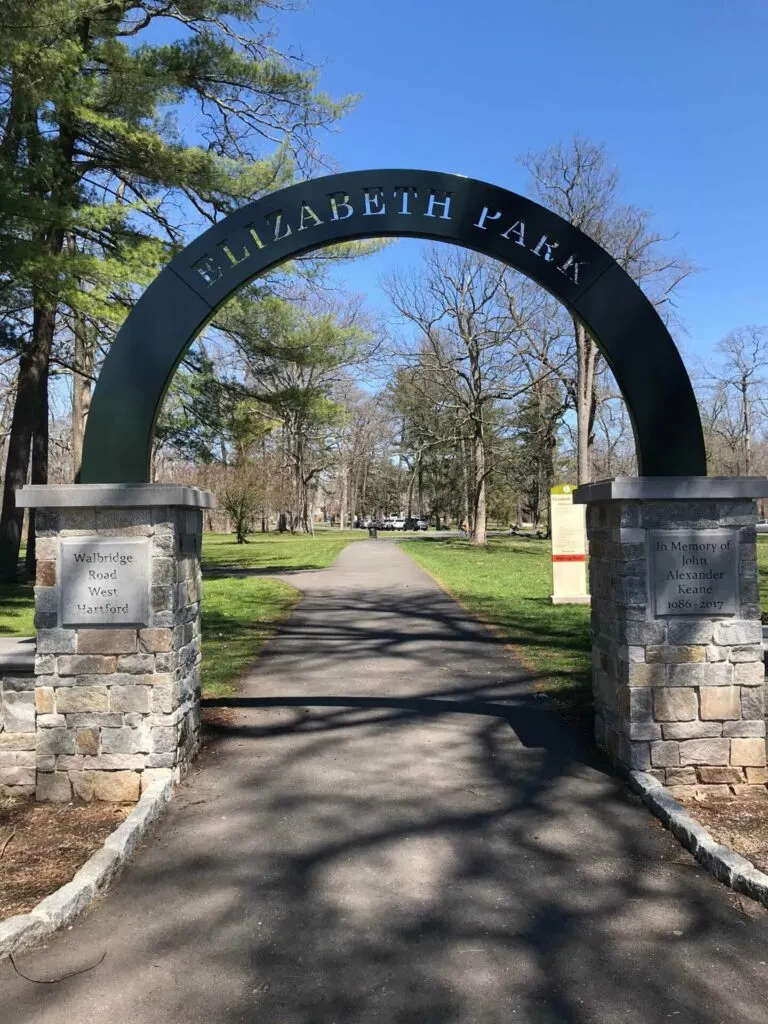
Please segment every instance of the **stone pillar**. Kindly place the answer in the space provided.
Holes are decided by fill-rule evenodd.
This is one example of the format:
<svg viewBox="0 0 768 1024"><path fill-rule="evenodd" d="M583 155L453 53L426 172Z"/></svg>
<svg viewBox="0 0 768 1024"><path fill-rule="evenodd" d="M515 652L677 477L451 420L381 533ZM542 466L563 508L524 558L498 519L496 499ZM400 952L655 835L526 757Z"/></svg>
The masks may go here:
<svg viewBox="0 0 768 1024"><path fill-rule="evenodd" d="M768 480L761 478L640 478L609 480L579 487L574 500L587 504L587 529L589 538L595 732L598 745L623 767L648 771L668 786L725 794L731 786L766 783L764 672L756 547L757 497L768 495Z"/></svg>
<svg viewBox="0 0 768 1024"><path fill-rule="evenodd" d="M37 648L35 663L36 794L37 800L136 800L145 786L158 776L178 778L198 749L200 677L200 632L202 508L213 506L212 495L193 488L170 485L27 486L18 493L18 504L36 509L37 569L35 593Z"/></svg>

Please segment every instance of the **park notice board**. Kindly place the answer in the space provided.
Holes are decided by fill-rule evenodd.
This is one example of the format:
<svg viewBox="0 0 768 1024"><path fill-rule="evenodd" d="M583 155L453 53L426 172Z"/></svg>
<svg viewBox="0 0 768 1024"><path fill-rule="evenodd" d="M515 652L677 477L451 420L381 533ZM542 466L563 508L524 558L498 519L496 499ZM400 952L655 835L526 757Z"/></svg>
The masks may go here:
<svg viewBox="0 0 768 1024"><path fill-rule="evenodd" d="M562 484L552 488L550 494L550 515L553 586L551 600L553 604L587 604L590 600L586 585L587 544L586 539L586 505L573 503L574 485Z"/></svg>

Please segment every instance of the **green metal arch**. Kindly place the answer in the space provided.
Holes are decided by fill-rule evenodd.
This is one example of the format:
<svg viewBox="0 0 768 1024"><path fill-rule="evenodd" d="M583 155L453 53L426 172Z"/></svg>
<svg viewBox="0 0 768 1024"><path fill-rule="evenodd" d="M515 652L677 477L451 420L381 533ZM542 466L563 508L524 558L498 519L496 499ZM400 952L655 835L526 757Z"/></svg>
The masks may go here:
<svg viewBox="0 0 768 1024"><path fill-rule="evenodd" d="M453 243L483 253L525 274L549 291L589 328L612 370L632 420L640 474L648 476L706 475L706 456L697 403L684 364L667 329L643 292L604 249L556 214L513 192L463 176L427 171L390 169L342 173L291 186L249 204L199 236L160 273L134 307L109 351L95 388L85 435L81 483L148 482L156 417L171 379L185 351L227 298L258 275L299 255L340 242L377 237L415 237Z"/></svg>

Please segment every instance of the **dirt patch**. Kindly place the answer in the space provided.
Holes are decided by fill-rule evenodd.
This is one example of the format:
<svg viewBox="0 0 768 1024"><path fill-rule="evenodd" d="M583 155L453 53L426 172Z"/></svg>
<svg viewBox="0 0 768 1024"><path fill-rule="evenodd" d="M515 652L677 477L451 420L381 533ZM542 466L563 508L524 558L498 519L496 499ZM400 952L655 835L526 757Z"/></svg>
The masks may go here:
<svg viewBox="0 0 768 1024"><path fill-rule="evenodd" d="M768 791L765 796L745 798L737 797L731 800L713 799L678 798L692 816L706 828L717 842L725 845L753 862L758 869L768 873Z"/></svg>
<svg viewBox="0 0 768 1024"><path fill-rule="evenodd" d="M28 912L41 900L69 881L93 852L101 846L107 837L125 818L133 806L98 803L83 805L38 803L5 799L0 801L0 920L16 914Z"/></svg>

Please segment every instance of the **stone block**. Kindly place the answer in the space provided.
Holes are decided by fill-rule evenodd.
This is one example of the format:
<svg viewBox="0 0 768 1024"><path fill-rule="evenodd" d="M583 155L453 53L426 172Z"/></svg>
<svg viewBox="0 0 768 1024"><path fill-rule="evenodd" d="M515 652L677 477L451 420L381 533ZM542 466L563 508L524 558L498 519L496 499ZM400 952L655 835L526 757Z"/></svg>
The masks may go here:
<svg viewBox="0 0 768 1024"><path fill-rule="evenodd" d="M642 723L625 722L622 723L622 732L631 740L662 740L662 729L661 725L650 722Z"/></svg>
<svg viewBox="0 0 768 1024"><path fill-rule="evenodd" d="M55 701L54 696L55 690L51 687L37 687L34 692L34 697L35 709L38 714L51 714L55 713Z"/></svg>
<svg viewBox="0 0 768 1024"><path fill-rule="evenodd" d="M634 722L653 722L652 711L652 691L644 688L622 686L619 691L619 711L624 719Z"/></svg>
<svg viewBox="0 0 768 1024"><path fill-rule="evenodd" d="M35 552L38 565L40 561L56 561L58 557L58 540L54 537L46 537L36 536L36 547Z"/></svg>
<svg viewBox="0 0 768 1024"><path fill-rule="evenodd" d="M762 767L766 765L766 746L764 738L735 738L730 740L731 747L730 756L732 765Z"/></svg>
<svg viewBox="0 0 768 1024"><path fill-rule="evenodd" d="M744 769L748 783L753 785L764 784L768 783L768 768L762 767L747 766Z"/></svg>
<svg viewBox="0 0 768 1024"><path fill-rule="evenodd" d="M94 533L96 526L96 514L95 509L82 507L78 508L59 508L59 528L61 533L65 535L77 535L85 533Z"/></svg>
<svg viewBox="0 0 768 1024"><path fill-rule="evenodd" d="M733 680L736 685L747 686L756 686L763 687L765 682L765 668L763 662L756 662L738 663L733 666Z"/></svg>
<svg viewBox="0 0 768 1024"><path fill-rule="evenodd" d="M173 631L168 628L148 628L140 630L139 635L139 646L141 651L146 653L169 652L173 649Z"/></svg>
<svg viewBox="0 0 768 1024"><path fill-rule="evenodd" d="M81 629L77 636L77 653L82 654L100 654L107 655L128 654L136 652L138 644L136 630L126 629Z"/></svg>
<svg viewBox="0 0 768 1024"><path fill-rule="evenodd" d="M133 771L96 771L90 773L93 777L93 789L92 798L99 801L128 803L138 801L140 793L140 775Z"/></svg>
<svg viewBox="0 0 768 1024"><path fill-rule="evenodd" d="M56 586L56 562L53 560L41 560L39 557L36 564L36 573L35 582L38 587L53 588Z"/></svg>
<svg viewBox="0 0 768 1024"><path fill-rule="evenodd" d="M11 733L35 733L35 696L33 690L23 692L3 692L3 722L5 731Z"/></svg>
<svg viewBox="0 0 768 1024"><path fill-rule="evenodd" d="M100 535L105 536L123 535L128 536L148 536L152 533L151 524L151 509L127 508L101 509L96 510L96 528Z"/></svg>
<svg viewBox="0 0 768 1024"><path fill-rule="evenodd" d="M55 714L38 714L36 720L38 730L55 729L64 729L67 725L66 717L64 715L53 713Z"/></svg>
<svg viewBox="0 0 768 1024"><path fill-rule="evenodd" d="M74 796L78 800L88 803L93 800L94 782L94 775L97 773L90 771L75 771L68 773Z"/></svg>
<svg viewBox="0 0 768 1024"><path fill-rule="evenodd" d="M654 767L678 767L680 763L679 744L673 741L659 741L651 743L651 762Z"/></svg>
<svg viewBox="0 0 768 1024"><path fill-rule="evenodd" d="M175 752L179 738L178 732L176 728L170 728L154 727L151 731L151 753L166 752Z"/></svg>
<svg viewBox="0 0 768 1024"><path fill-rule="evenodd" d="M736 767L722 767L702 766L697 769L698 779L701 783L714 785L731 784L739 784L744 782L743 769Z"/></svg>
<svg viewBox="0 0 768 1024"><path fill-rule="evenodd" d="M151 746L149 729L135 728L122 728L118 729L103 729L101 734L102 752L106 754L132 754L149 752Z"/></svg>
<svg viewBox="0 0 768 1024"><path fill-rule="evenodd" d="M93 674L110 674L115 672L117 660L114 655L80 654L82 655L69 655L59 656L57 660L57 669L60 676L75 676Z"/></svg>
<svg viewBox="0 0 768 1024"><path fill-rule="evenodd" d="M37 773L36 800L46 802L69 802L72 798L72 789L68 774L64 772L54 772L50 773Z"/></svg>
<svg viewBox="0 0 768 1024"><path fill-rule="evenodd" d="M132 712L149 713L151 705L151 695L152 687L136 685L112 686L109 692L109 706L111 711L118 712Z"/></svg>
<svg viewBox="0 0 768 1024"><path fill-rule="evenodd" d="M735 784L730 787L736 797L742 799L755 800L768 802L768 792L764 785Z"/></svg>
<svg viewBox="0 0 768 1024"><path fill-rule="evenodd" d="M0 768L0 793L6 793L10 795L30 795L34 790L37 773L35 767L20 766L8 766ZM18 792L22 788L28 791L28 794ZM16 792L9 792L9 790L16 790Z"/></svg>
<svg viewBox="0 0 768 1024"><path fill-rule="evenodd" d="M39 637L40 632L56 629L58 625L58 614L55 612L43 612L36 609L34 613L34 625Z"/></svg>
<svg viewBox="0 0 768 1024"><path fill-rule="evenodd" d="M163 713L171 713L174 709L174 688L170 685L164 685L162 686L154 686L151 688L152 698L151 709L154 714Z"/></svg>
<svg viewBox="0 0 768 1024"><path fill-rule="evenodd" d="M74 732L65 728L42 729L38 734L37 743L37 752L41 755L55 755L66 754L70 755L75 753L75 736Z"/></svg>
<svg viewBox="0 0 768 1024"><path fill-rule="evenodd" d="M715 623L714 632L714 640L717 644L730 646L761 643L762 637L762 628L759 620L729 620Z"/></svg>
<svg viewBox="0 0 768 1024"><path fill-rule="evenodd" d="M68 728L118 728L122 726L124 721L124 715L118 713L101 712L103 713L75 713L65 715Z"/></svg>
<svg viewBox="0 0 768 1024"><path fill-rule="evenodd" d="M764 720L765 716L765 687L745 687L741 689L741 717L745 720Z"/></svg>
<svg viewBox="0 0 768 1024"><path fill-rule="evenodd" d="M619 742L619 758L622 763L632 769L639 770L643 770L651 767L650 748L651 744L647 742L642 742L630 741L626 736L621 736Z"/></svg>
<svg viewBox="0 0 768 1024"><path fill-rule="evenodd" d="M55 760L55 767L57 771L82 771L84 766L85 758L81 753L74 755L58 755Z"/></svg>
<svg viewBox="0 0 768 1024"><path fill-rule="evenodd" d="M701 710L700 716L702 720L728 720L741 719L741 708L740 689L736 686L706 686L700 688L699 695Z"/></svg>
<svg viewBox="0 0 768 1024"><path fill-rule="evenodd" d="M176 563L173 558L152 558L152 586L168 586L173 585L175 581Z"/></svg>
<svg viewBox="0 0 768 1024"><path fill-rule="evenodd" d="M159 653L155 655L155 670L159 673L166 673L173 672L176 667L176 663L177 659L175 650L170 652Z"/></svg>
<svg viewBox="0 0 768 1024"><path fill-rule="evenodd" d="M688 688L658 688L653 690L654 706L654 716L656 720L661 722L672 721L691 721L698 718L698 704L695 690Z"/></svg>
<svg viewBox="0 0 768 1024"><path fill-rule="evenodd" d="M130 770L139 771L143 769L145 764L145 756L141 754L107 754L103 753L95 757L85 758L85 769L99 771Z"/></svg>
<svg viewBox="0 0 768 1024"><path fill-rule="evenodd" d="M696 739L681 741L679 745L680 751L680 762L681 766L694 765L700 765L725 766L729 764L731 740L722 738L710 738L708 739Z"/></svg>
<svg viewBox="0 0 768 1024"><path fill-rule="evenodd" d="M706 662L717 662L728 661L731 649L726 647L719 646L712 644L705 648L706 652Z"/></svg>
<svg viewBox="0 0 768 1024"><path fill-rule="evenodd" d="M727 662L720 663L688 664L670 664L666 666L666 681L668 686L722 686L731 685L733 678L734 666Z"/></svg>
<svg viewBox="0 0 768 1024"><path fill-rule="evenodd" d="M56 690L56 707L58 712L63 714L72 713L105 712L109 710L109 698L107 688L103 686L62 688Z"/></svg>
<svg viewBox="0 0 768 1024"><path fill-rule="evenodd" d="M762 645L754 644L755 645L739 646L730 649L730 659L733 663L756 662L763 662L763 652Z"/></svg>
<svg viewBox="0 0 768 1024"><path fill-rule="evenodd" d="M99 752L99 744L100 730L93 728L82 728L75 731L75 744L78 753L83 755L96 756Z"/></svg>
<svg viewBox="0 0 768 1024"><path fill-rule="evenodd" d="M730 787L726 785L716 785L698 784L695 793L695 798L700 801L712 800L723 801L729 801L735 799Z"/></svg>
<svg viewBox="0 0 768 1024"><path fill-rule="evenodd" d="M766 724L764 719L758 720L750 720L726 721L723 725L723 735L728 737L751 738L764 737L766 734Z"/></svg>
<svg viewBox="0 0 768 1024"><path fill-rule="evenodd" d="M36 613L49 614L58 614L59 593L58 588L54 586L34 586L35 607Z"/></svg>
<svg viewBox="0 0 768 1024"><path fill-rule="evenodd" d="M157 782L166 782L172 780L173 776L173 771L169 768L147 768L141 774L141 780L140 782L142 795L150 786Z"/></svg>
<svg viewBox="0 0 768 1024"><path fill-rule="evenodd" d="M152 674L155 668L155 656L152 654L134 654L120 656L117 660L117 672L137 675Z"/></svg>
<svg viewBox="0 0 768 1024"><path fill-rule="evenodd" d="M37 683L36 677L32 674L10 676L6 675L4 676L0 675L0 681L5 692L20 692L33 691Z"/></svg>
<svg viewBox="0 0 768 1024"><path fill-rule="evenodd" d="M174 768L176 761L176 757L175 753L155 753L148 756L146 760L146 768ZM610 754L610 746L607 746Z"/></svg>
<svg viewBox="0 0 768 1024"><path fill-rule="evenodd" d="M36 750L36 732L20 733L14 733L0 732L0 751Z"/></svg>
<svg viewBox="0 0 768 1024"><path fill-rule="evenodd" d="M151 609L155 614L162 611L173 612L175 609L175 591L173 587L169 586L165 587L152 587L150 593Z"/></svg>
<svg viewBox="0 0 768 1024"><path fill-rule="evenodd" d="M723 730L722 722L705 722L694 720L694 721L662 723L663 739L688 739L711 738L722 736Z"/></svg>
<svg viewBox="0 0 768 1024"><path fill-rule="evenodd" d="M647 646L646 651L646 661L650 663L660 663L664 664L679 663L697 663L706 661L706 648L702 646L667 646Z"/></svg>
<svg viewBox="0 0 768 1024"><path fill-rule="evenodd" d="M56 755L44 755L38 754L36 757L37 770L41 772L54 772L56 765Z"/></svg>
<svg viewBox="0 0 768 1024"><path fill-rule="evenodd" d="M42 655L37 652L35 659L35 666L34 670L36 675L54 675L56 666L55 656L50 654Z"/></svg>
<svg viewBox="0 0 768 1024"><path fill-rule="evenodd" d="M696 769L690 767L682 768L673 768L666 769L665 783L669 786L694 786L697 782Z"/></svg>

